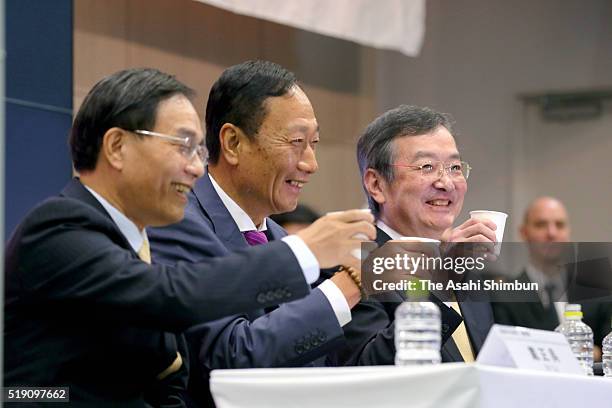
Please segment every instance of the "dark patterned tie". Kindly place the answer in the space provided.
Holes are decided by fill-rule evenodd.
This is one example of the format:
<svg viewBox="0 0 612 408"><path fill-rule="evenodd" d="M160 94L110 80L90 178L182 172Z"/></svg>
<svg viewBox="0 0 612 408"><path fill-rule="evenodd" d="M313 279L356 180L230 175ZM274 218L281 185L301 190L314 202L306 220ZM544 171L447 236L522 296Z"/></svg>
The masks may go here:
<svg viewBox="0 0 612 408"><path fill-rule="evenodd" d="M268 243L268 241L267 237L264 232L257 231L253 230L254 231L249 231L243 232L243 234L247 242L250 246L254 246L263 244Z"/></svg>
<svg viewBox="0 0 612 408"><path fill-rule="evenodd" d="M554 304L553 302L557 300L555 296L556 288L555 284L549 283L545 285L545 290L547 294L548 299L547 308L553 307L554 309Z"/></svg>

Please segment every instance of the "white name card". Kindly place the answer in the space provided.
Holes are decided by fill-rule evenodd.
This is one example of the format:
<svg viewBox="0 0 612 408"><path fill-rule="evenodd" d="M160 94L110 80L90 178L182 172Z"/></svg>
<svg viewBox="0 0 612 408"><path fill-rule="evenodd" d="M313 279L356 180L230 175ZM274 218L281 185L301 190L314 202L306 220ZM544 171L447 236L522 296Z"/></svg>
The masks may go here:
<svg viewBox="0 0 612 408"><path fill-rule="evenodd" d="M512 326L508 326L495 324L491 329L477 358L478 363L485 365L508 367L575 374L584 374L565 337L560 333L549 331Z"/></svg>

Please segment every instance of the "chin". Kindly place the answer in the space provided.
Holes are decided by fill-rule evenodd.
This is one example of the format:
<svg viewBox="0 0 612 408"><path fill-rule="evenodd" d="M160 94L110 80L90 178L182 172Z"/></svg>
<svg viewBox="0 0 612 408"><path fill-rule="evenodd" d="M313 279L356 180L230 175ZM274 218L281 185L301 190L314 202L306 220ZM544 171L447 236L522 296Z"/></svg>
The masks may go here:
<svg viewBox="0 0 612 408"><path fill-rule="evenodd" d="M171 212L173 213L164 214L164 216L160 218L156 224L156 225L151 224L151 226L157 226L161 227L177 223L181 221L184 217L184 209L181 209L181 211Z"/></svg>
<svg viewBox="0 0 612 408"><path fill-rule="evenodd" d="M297 206L297 201L293 202L289 202L281 203L277 206L277 210L276 213L278 214L290 212L295 210Z"/></svg>

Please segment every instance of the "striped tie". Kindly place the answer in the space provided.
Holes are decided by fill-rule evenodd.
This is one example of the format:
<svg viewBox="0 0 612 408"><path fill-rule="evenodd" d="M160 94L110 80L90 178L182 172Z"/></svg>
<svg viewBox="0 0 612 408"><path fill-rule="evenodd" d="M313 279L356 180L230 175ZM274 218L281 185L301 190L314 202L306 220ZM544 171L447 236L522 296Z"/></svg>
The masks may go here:
<svg viewBox="0 0 612 408"><path fill-rule="evenodd" d="M247 242L250 246L254 246L263 244L268 243L268 240L264 232L252 230L253 231L249 231L243 232L243 234Z"/></svg>
<svg viewBox="0 0 612 408"><path fill-rule="evenodd" d="M146 236L143 241L142 245L138 253L139 258L144 262L151 264L151 258L149 242Z"/></svg>

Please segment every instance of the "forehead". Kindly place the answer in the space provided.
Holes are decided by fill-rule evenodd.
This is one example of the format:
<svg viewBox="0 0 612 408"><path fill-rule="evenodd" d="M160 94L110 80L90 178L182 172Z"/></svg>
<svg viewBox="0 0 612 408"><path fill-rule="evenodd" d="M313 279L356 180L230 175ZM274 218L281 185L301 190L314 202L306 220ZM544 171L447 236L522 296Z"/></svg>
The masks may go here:
<svg viewBox="0 0 612 408"><path fill-rule="evenodd" d="M318 124L311 104L305 93L298 87L293 87L287 94L280 96L267 98L264 103L266 114L260 127L271 127L279 129L301 131L306 132L313 132L318 130Z"/></svg>
<svg viewBox="0 0 612 408"><path fill-rule="evenodd" d="M157 107L156 112L154 131L175 135L190 136L202 139L203 135L200 121L197 112L189 99L181 94L177 94L160 102Z"/></svg>
<svg viewBox="0 0 612 408"><path fill-rule="evenodd" d="M536 202L533 206L529 213L528 219L532 222L543 221L567 221L567 214L565 208L557 202L549 200L544 201Z"/></svg>
<svg viewBox="0 0 612 408"><path fill-rule="evenodd" d="M421 158L429 158L439 160L445 160L451 158L458 158L459 154L454 137L450 133L445 127L441 126L426 134L414 136L401 136L394 139L393 144L395 154L403 158L410 160L415 160Z"/></svg>

